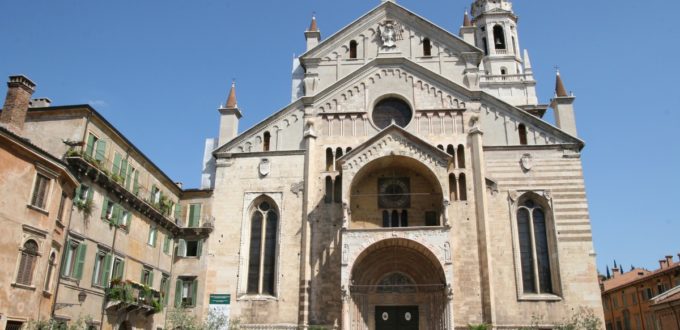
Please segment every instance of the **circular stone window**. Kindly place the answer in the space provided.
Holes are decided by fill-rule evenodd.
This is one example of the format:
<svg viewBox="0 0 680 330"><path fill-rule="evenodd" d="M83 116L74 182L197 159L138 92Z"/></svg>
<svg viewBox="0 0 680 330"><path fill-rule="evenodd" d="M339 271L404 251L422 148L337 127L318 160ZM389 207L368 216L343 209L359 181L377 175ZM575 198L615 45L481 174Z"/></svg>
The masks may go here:
<svg viewBox="0 0 680 330"><path fill-rule="evenodd" d="M393 123L403 128L407 126L413 117L413 113L409 105L405 102L397 98L387 98L377 103L373 110L372 117L373 122L378 128L383 129Z"/></svg>

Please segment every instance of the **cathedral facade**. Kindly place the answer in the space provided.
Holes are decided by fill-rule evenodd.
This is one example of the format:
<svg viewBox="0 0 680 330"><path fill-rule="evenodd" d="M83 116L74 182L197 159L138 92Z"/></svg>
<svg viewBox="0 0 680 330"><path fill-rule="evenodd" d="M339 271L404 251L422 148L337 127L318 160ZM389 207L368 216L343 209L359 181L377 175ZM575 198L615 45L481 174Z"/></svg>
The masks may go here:
<svg viewBox="0 0 680 330"><path fill-rule="evenodd" d="M220 138L207 142L214 158L206 157L203 184L213 190L212 209L216 227L206 244L209 260L205 263L206 291L232 294L231 316L247 328L296 328L302 324L345 329L455 329L483 323L514 330L534 322L550 328L584 306L602 315L591 230L580 157L584 143L577 137L572 95L568 94L558 74L555 95L550 104L540 104L528 54L519 47L518 20L508 0L475 0L457 36L388 0L323 41L315 18L305 33L308 51L295 60L292 103L251 128L237 134L241 113L233 86L226 105L220 108ZM542 119L549 106L555 111L556 125Z"/></svg>

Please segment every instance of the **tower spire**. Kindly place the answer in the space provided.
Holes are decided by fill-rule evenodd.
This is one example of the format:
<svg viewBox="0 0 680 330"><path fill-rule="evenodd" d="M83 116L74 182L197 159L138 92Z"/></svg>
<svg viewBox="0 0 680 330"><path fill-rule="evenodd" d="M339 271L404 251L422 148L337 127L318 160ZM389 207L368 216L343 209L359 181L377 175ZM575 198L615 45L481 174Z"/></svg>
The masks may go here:
<svg viewBox="0 0 680 330"><path fill-rule="evenodd" d="M472 25L471 20L467 11L466 10L464 14L463 27L471 27Z"/></svg>
<svg viewBox="0 0 680 330"><path fill-rule="evenodd" d="M318 32L318 27L316 19L316 17L315 12L312 17L312 19L309 27L308 32Z"/></svg>
<svg viewBox="0 0 680 330"><path fill-rule="evenodd" d="M232 81L231 89L230 90L227 101L226 106L227 109L234 109L238 108L238 106L235 89L235 81Z"/></svg>
<svg viewBox="0 0 680 330"><path fill-rule="evenodd" d="M556 82L555 93L557 97L568 97L568 95L560 74L559 70L557 70L556 77Z"/></svg>

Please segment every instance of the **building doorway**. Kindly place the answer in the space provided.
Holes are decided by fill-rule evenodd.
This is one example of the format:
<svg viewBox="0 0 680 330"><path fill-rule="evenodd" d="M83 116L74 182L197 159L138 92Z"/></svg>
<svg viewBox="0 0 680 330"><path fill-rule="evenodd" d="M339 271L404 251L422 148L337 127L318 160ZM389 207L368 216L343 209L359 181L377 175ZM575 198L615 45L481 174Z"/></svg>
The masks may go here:
<svg viewBox="0 0 680 330"><path fill-rule="evenodd" d="M375 318L376 330L419 330L419 310L418 306L375 306Z"/></svg>

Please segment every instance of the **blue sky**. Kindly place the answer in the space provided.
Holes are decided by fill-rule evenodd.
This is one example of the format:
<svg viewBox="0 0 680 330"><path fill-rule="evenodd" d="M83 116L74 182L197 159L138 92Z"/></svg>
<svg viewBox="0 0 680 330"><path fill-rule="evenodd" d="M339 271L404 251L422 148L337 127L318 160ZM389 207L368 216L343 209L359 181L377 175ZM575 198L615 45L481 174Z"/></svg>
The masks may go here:
<svg viewBox="0 0 680 330"><path fill-rule="evenodd" d="M56 105L90 103L133 141L169 175L189 187L198 187L204 138L217 135L218 119L217 106L225 101L232 77L237 79L239 104L244 114L240 130L244 130L290 102L290 73L293 56L304 51L303 31L308 26L312 12L316 12L323 37L328 36L379 4L379 0L306 0L284 1L187 0L141 1L32 0L0 2L0 79L19 72L27 75L39 85L35 97L50 97ZM578 131L587 144L583 154L584 169L600 269L615 259L622 264L656 268L662 255L680 253L680 216L674 211L680 198L680 147L678 141L680 98L677 85L680 30L672 15L680 10L680 1L515 0L515 11L520 17L520 46L530 50L541 101L548 102L554 87L554 66L559 65L567 88L577 95L576 108ZM399 0L400 4L456 34L471 0ZM4 97L6 86L1 85L0 92Z"/></svg>

